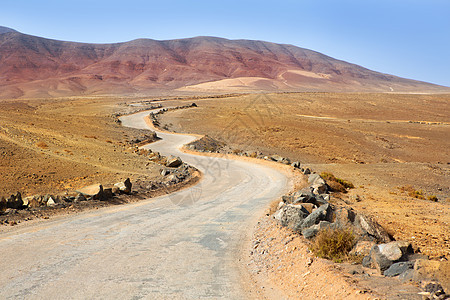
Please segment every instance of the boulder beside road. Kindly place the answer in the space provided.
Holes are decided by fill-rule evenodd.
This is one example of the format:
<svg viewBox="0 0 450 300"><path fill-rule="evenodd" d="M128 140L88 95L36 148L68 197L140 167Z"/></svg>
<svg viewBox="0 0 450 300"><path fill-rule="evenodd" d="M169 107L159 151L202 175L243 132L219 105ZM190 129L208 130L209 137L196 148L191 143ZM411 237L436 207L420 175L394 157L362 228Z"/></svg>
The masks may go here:
<svg viewBox="0 0 450 300"><path fill-rule="evenodd" d="M132 184L129 178L128 177L125 181L114 184L114 187L118 188L120 192L127 194L131 193L132 185Z"/></svg>
<svg viewBox="0 0 450 300"><path fill-rule="evenodd" d="M183 162L182 161L179 157L170 156L167 158L166 167L168 167L175 168L180 166Z"/></svg>
<svg viewBox="0 0 450 300"><path fill-rule="evenodd" d="M89 197L91 197L94 199L99 200L103 200L103 186L100 184L94 184L82 188L78 190L77 191L77 192Z"/></svg>
<svg viewBox="0 0 450 300"><path fill-rule="evenodd" d="M11 195L7 200L7 208L18 209L20 209L23 205L22 197L20 192L18 192L14 195Z"/></svg>
<svg viewBox="0 0 450 300"><path fill-rule="evenodd" d="M284 205L275 213L274 218L278 220L281 224L283 226L293 229L300 226L305 218L310 214L305 208L300 205L287 204Z"/></svg>
<svg viewBox="0 0 450 300"><path fill-rule="evenodd" d="M394 241L392 242L374 245L370 251L369 255L364 258L363 262L363 266L375 268L382 274L394 264L394 263L407 260L407 255L414 253L410 243L403 241Z"/></svg>

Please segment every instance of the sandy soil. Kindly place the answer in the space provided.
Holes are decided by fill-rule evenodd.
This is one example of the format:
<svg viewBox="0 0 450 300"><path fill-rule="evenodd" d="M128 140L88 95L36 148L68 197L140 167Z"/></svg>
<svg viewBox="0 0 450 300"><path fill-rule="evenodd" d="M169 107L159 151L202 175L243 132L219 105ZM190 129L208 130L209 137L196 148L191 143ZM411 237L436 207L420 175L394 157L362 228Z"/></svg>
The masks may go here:
<svg viewBox="0 0 450 300"><path fill-rule="evenodd" d="M341 200L355 209L373 215L395 238L411 241L415 248L432 257L450 256L450 206L449 202L450 184L449 151L450 147L449 114L449 95L298 93L285 94L251 95L196 101L199 107L191 110L182 110L162 115L162 120L171 130L208 135L238 149L281 155L300 160L305 166L309 166L318 172L329 171L342 178L351 180L357 187ZM438 197L438 202L413 198L400 189L410 185L416 190L422 190L425 198L434 195Z"/></svg>
<svg viewBox="0 0 450 300"><path fill-rule="evenodd" d="M285 89L289 87L289 86L282 82L273 79L269 79L261 77L239 77L237 78L225 79L192 85L187 86L177 89L177 91L190 91L197 92L212 91L227 92L246 91L250 91L270 89Z"/></svg>
<svg viewBox="0 0 450 300"><path fill-rule="evenodd" d="M111 113L131 111L137 109L123 104L124 99L98 98L72 98L74 99L0 101L0 167L2 171L0 177L0 196L7 196L18 191L24 196L70 191L86 185L99 182L103 184L114 183L129 177L133 179L158 179L160 166L151 163L145 158L133 153L131 141L142 137L146 132L125 127L115 123Z"/></svg>

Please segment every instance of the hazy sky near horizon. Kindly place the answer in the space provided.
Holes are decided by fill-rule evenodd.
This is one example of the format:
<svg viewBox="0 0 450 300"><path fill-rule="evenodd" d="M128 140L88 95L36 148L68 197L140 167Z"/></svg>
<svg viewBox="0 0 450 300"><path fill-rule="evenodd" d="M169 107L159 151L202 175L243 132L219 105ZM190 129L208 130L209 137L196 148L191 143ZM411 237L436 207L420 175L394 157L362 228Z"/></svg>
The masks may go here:
<svg viewBox="0 0 450 300"><path fill-rule="evenodd" d="M53 39L94 43L107 43L127 41L138 38L148 38L161 40L199 36L215 36L233 39L252 39L291 44L306 48L380 72L450 86L450 0L337 0L237 1L183 1L179 0L163 1L130 0L126 1L107 0L2 0L0 7L0 25L12 28L24 33Z"/></svg>

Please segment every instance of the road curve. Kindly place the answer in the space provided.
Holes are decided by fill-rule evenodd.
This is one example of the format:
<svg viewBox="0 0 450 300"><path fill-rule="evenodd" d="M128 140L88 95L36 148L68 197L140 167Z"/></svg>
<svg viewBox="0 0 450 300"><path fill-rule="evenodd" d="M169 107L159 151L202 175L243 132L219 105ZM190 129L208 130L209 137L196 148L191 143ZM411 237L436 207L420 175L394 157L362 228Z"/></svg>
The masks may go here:
<svg viewBox="0 0 450 300"><path fill-rule="evenodd" d="M193 136L157 132L162 139L148 147L161 153L180 156L184 161L196 167L204 173L203 179L198 185L170 195L146 200L133 204L107 208L71 216L17 229L12 232L0 234L0 299L158 299L213 298L240 299L245 298L236 266L236 258L241 240L251 224L251 220L271 200L286 192L290 184L287 177L275 169L246 162L187 154L180 151L180 146L193 140ZM143 119L149 112L143 112L122 117L122 125L149 129Z"/></svg>

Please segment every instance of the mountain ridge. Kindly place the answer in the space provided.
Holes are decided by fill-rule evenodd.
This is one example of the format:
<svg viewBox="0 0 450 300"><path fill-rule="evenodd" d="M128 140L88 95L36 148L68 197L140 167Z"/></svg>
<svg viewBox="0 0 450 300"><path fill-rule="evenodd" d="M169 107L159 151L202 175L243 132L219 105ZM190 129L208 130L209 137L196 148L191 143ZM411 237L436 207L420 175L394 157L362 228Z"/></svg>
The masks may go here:
<svg viewBox="0 0 450 300"><path fill-rule="evenodd" d="M62 41L27 35L6 27L0 27L0 98L45 97L115 94L130 95L175 92L180 92L277 91L396 92L449 92L450 88L373 71L358 65L339 60L315 51L298 47L293 45L251 40L232 40L216 37L204 36L171 40L136 39L132 41L106 44L94 44Z"/></svg>

